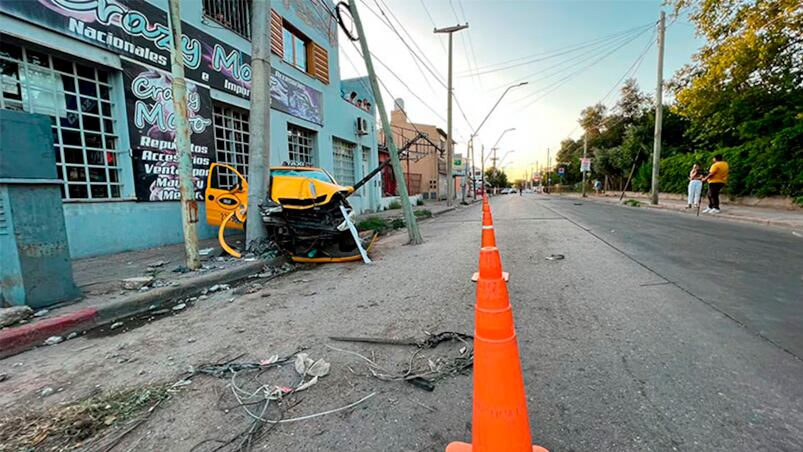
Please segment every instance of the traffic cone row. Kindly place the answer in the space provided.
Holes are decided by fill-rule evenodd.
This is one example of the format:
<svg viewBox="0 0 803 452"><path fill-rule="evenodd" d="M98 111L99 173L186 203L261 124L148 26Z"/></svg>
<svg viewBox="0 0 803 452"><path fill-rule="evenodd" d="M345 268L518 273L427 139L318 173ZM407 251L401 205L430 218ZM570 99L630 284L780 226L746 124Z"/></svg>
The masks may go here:
<svg viewBox="0 0 803 452"><path fill-rule="evenodd" d="M502 268L500 254L496 247L491 214L487 199L483 197L483 231L476 291L473 380L474 384L472 428L472 444L457 442L449 443L446 452L548 452L544 448L532 445L523 379L507 284Z"/></svg>

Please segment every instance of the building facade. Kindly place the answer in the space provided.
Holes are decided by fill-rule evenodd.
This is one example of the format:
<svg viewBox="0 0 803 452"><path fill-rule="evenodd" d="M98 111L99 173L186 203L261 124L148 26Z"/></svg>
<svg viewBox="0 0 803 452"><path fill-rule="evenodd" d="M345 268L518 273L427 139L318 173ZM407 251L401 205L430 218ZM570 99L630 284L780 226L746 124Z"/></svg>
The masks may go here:
<svg viewBox="0 0 803 452"><path fill-rule="evenodd" d="M390 126L394 136L394 143L401 152L400 159L409 195L422 195L422 199L439 200L447 199L446 131L433 125L414 123L410 122L403 108L403 100L397 99L391 114ZM398 195L395 191L395 182L391 191L387 186L384 190L386 195ZM379 137L380 143L384 144L384 135L380 130Z"/></svg>
<svg viewBox="0 0 803 452"><path fill-rule="evenodd" d="M0 107L50 116L71 256L82 257L175 243L182 241L170 68L170 38L167 0L84 0L0 0ZM330 11L335 7L330 1L273 0L271 26L271 164L294 162L320 166L330 171L341 184L352 184L378 164L374 101L366 79L341 80L338 57L338 27ZM181 2L182 50L187 82L194 178L199 209L198 235L203 238L213 237L216 231L204 223L204 191L211 162L228 163L247 177L249 132L250 64L250 0L185 0ZM362 187L350 200L357 211L377 210L380 199L378 179Z"/></svg>

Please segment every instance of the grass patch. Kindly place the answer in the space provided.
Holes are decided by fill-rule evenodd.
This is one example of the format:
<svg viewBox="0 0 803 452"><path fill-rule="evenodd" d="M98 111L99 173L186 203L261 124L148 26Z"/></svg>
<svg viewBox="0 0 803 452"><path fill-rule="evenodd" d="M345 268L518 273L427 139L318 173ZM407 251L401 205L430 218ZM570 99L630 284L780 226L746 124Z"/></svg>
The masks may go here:
<svg viewBox="0 0 803 452"><path fill-rule="evenodd" d="M430 218L433 216L432 212L426 209L422 209L414 211L414 215L418 218Z"/></svg>
<svg viewBox="0 0 803 452"><path fill-rule="evenodd" d="M388 208L390 210L400 209L401 207L401 205L399 201L398 200L394 200L389 203Z"/></svg>
<svg viewBox="0 0 803 452"><path fill-rule="evenodd" d="M362 231L367 230L371 230L375 231L380 234L392 228L390 221L379 217L373 216L359 222L356 226L358 230Z"/></svg>
<svg viewBox="0 0 803 452"><path fill-rule="evenodd" d="M625 201L624 200L623 204L628 206L635 207L641 207L642 203L640 201L633 199L629 199Z"/></svg>
<svg viewBox="0 0 803 452"><path fill-rule="evenodd" d="M795 204L801 207L803 207L803 195L799 196L798 196L793 200Z"/></svg>
<svg viewBox="0 0 803 452"><path fill-rule="evenodd" d="M405 227L405 223L403 219L399 218L398 218L391 220L391 227L394 229L400 229Z"/></svg>
<svg viewBox="0 0 803 452"><path fill-rule="evenodd" d="M65 405L57 405L47 410L36 412L28 412L0 418L0 450L17 450L21 451L38 450L71 450L84 446L96 439L100 438L105 430L136 418L143 420L156 406L170 396L170 384L155 384L97 395L83 400ZM137 419L130 423L135 424Z"/></svg>

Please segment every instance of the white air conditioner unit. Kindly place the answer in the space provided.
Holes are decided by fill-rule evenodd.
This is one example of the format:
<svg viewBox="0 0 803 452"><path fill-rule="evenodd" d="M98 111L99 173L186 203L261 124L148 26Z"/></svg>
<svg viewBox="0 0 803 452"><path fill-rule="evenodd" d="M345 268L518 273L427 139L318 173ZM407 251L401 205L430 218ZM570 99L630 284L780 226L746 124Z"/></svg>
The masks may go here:
<svg viewBox="0 0 803 452"><path fill-rule="evenodd" d="M359 117L358 117L356 121L356 126L357 134L360 135L367 135L369 132L369 126L368 122L365 118Z"/></svg>

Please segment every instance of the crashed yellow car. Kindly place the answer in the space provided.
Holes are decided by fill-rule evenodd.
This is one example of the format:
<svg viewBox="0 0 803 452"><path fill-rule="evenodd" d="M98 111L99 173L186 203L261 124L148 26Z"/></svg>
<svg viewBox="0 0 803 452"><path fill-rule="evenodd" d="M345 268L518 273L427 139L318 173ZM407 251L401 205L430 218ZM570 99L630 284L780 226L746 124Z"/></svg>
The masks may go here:
<svg viewBox="0 0 803 452"><path fill-rule="evenodd" d="M260 207L261 217L271 239L296 262L329 262L359 260L362 256L346 217L353 220L354 212L347 199L355 191L355 187L339 185L331 174L322 168L301 166L279 166L271 168L270 197ZM210 166L206 192L206 214L208 224L220 226L219 237L224 248L228 247L223 239L223 229L243 229L246 216L248 184L244 177L231 166L215 163ZM359 234L360 244L364 249L369 249L376 237L373 233Z"/></svg>

